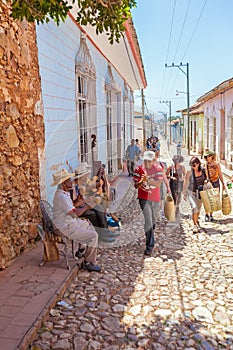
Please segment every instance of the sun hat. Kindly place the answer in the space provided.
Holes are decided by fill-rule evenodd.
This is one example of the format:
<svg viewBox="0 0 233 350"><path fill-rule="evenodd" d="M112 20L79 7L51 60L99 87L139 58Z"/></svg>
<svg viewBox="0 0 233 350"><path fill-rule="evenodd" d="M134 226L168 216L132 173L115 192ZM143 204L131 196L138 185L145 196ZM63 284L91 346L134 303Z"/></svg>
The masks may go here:
<svg viewBox="0 0 233 350"><path fill-rule="evenodd" d="M214 156L215 154L215 152L210 150L206 151L206 153L204 154L204 158L207 158L209 156Z"/></svg>
<svg viewBox="0 0 233 350"><path fill-rule="evenodd" d="M151 161L155 159L155 152L151 151L145 151L143 154L142 158L143 160L147 160Z"/></svg>
<svg viewBox="0 0 233 350"><path fill-rule="evenodd" d="M58 171L53 174L52 173L53 179L53 184L52 182L51 186L55 186L60 184L64 182L70 178L71 178L76 174L72 173L67 173L69 172L65 169L62 169Z"/></svg>
<svg viewBox="0 0 233 350"><path fill-rule="evenodd" d="M82 162L84 163L80 163L80 164L75 170L75 174L74 179L77 179L84 175L89 174L91 172L90 167L87 163L88 162Z"/></svg>

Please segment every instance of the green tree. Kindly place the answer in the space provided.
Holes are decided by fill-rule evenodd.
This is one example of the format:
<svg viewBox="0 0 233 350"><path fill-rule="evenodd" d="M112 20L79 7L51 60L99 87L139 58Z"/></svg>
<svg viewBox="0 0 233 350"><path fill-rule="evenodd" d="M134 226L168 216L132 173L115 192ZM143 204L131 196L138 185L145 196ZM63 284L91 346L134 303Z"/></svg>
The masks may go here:
<svg viewBox="0 0 233 350"><path fill-rule="evenodd" d="M72 1L64 0L9 0L12 7L12 15L14 19L23 20L24 17L29 22L46 23L53 19L59 26L60 22L65 20L69 11L71 10L75 2L78 6L78 10L76 19L81 25L85 25L89 24L95 26L97 35L105 31L109 37L111 45L114 41L118 42L125 29L124 24L127 19L131 17L131 8L136 7L136 0L70 0Z"/></svg>

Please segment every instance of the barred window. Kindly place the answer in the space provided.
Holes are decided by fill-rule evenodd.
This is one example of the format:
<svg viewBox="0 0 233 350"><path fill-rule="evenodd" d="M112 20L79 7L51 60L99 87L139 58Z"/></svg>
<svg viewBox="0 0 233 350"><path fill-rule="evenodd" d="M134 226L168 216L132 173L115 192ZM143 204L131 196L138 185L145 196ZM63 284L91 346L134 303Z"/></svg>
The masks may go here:
<svg viewBox="0 0 233 350"><path fill-rule="evenodd" d="M79 155L79 160L82 162L93 163L93 155L91 151L91 134L96 134L97 125L96 127L97 120L96 111L96 72L95 67L92 61L90 53L87 45L85 36L81 36L80 41L80 47L75 60L76 84L76 96L78 129Z"/></svg>

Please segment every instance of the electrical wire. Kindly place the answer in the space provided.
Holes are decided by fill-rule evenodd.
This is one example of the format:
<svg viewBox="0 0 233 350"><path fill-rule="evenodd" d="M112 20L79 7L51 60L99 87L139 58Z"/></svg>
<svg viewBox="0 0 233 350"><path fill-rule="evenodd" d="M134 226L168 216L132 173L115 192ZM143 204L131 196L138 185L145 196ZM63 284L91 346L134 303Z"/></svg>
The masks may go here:
<svg viewBox="0 0 233 350"><path fill-rule="evenodd" d="M177 46L175 52L174 59L173 57L173 62L175 62L177 53L181 40L184 28L185 23L187 18L188 13L191 1L192 0L189 0L186 10L186 11L184 19L181 30Z"/></svg>
<svg viewBox="0 0 233 350"><path fill-rule="evenodd" d="M175 14L176 4L176 0L174 0L173 6L172 17L171 23L169 36L167 50L165 62L167 62L169 54L171 41L172 32L174 20ZM163 96L163 92L164 88L165 80L166 69L164 67L164 72L162 85L161 92L161 96Z"/></svg>
<svg viewBox="0 0 233 350"><path fill-rule="evenodd" d="M197 29L199 23L204 11L205 5L206 7L207 0L205 0L203 5L199 16L197 20L192 33L189 41L187 46L186 47L184 54L182 57L182 59L180 61L182 62L184 59L190 46L193 39L195 33ZM170 89L170 93L171 95L171 90L174 89L175 85L179 72L178 70L175 76L175 78L172 85Z"/></svg>
<svg viewBox="0 0 233 350"><path fill-rule="evenodd" d="M204 11L205 5L206 7L207 0L205 0L205 1L202 8L201 12L195 26L189 42L187 46L184 54L182 58L182 61L186 55L187 52L189 48L195 33L198 25L202 16L202 15Z"/></svg>

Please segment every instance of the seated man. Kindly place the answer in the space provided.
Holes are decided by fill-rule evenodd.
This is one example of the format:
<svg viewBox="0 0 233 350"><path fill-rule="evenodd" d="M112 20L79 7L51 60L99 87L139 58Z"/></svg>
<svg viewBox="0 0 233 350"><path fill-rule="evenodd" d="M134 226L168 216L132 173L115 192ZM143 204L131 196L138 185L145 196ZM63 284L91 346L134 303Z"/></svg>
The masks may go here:
<svg viewBox="0 0 233 350"><path fill-rule="evenodd" d="M54 196L53 206L54 222L54 226L59 230L66 236L73 240L86 246L84 261L80 267L89 271L94 271L99 272L102 268L98 265L96 265L96 261L98 240L98 235L94 228L88 221L79 219L77 213L77 211L72 202L69 191L72 187L72 183L71 178L76 174L71 174L67 172L67 170L63 169L53 174L53 182L50 186L58 186Z"/></svg>
<svg viewBox="0 0 233 350"><path fill-rule="evenodd" d="M106 242L114 242L119 233L115 233L108 230L108 225L104 208L100 203L101 197L97 194L96 187L96 183L91 184L91 182L88 177L89 173L90 173L88 165L85 163L81 163L75 171L74 182L74 186L71 192L71 197L73 201L74 205L77 209L78 216L84 218L89 219L99 235L99 240Z"/></svg>

